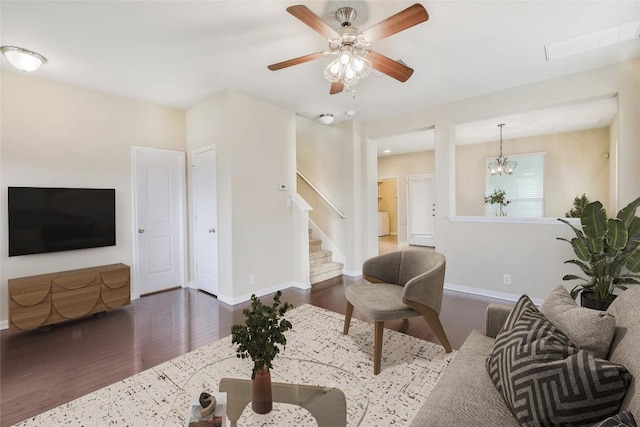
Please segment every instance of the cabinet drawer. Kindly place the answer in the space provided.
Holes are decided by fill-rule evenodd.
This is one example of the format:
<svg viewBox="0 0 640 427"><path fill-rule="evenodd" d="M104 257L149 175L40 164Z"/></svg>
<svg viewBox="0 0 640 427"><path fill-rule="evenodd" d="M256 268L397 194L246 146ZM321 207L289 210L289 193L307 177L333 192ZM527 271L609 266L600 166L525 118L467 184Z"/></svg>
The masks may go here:
<svg viewBox="0 0 640 427"><path fill-rule="evenodd" d="M54 293L85 288L91 286L99 285L100 281L100 271L90 271L64 276L60 276L52 278L52 292Z"/></svg>
<svg viewBox="0 0 640 427"><path fill-rule="evenodd" d="M52 296L52 321L55 322L77 318L102 311L100 301L100 286L89 286L79 289L54 293Z"/></svg>
<svg viewBox="0 0 640 427"><path fill-rule="evenodd" d="M50 319L51 309L50 301L45 303L34 305L27 307L15 308L10 311L10 320L9 324L10 332L14 332L33 329L52 323Z"/></svg>
<svg viewBox="0 0 640 427"><path fill-rule="evenodd" d="M103 271L101 275L103 287L103 292L105 288L113 289L117 289L125 287L129 288L130 272L129 267L125 267L109 271Z"/></svg>
<svg viewBox="0 0 640 427"><path fill-rule="evenodd" d="M101 297L103 306L103 310L113 309L127 305L130 303L130 286L123 286L119 288L113 289L108 288L107 286L103 285L102 288Z"/></svg>
<svg viewBox="0 0 640 427"><path fill-rule="evenodd" d="M48 296L49 298L51 287L51 278L35 278L33 279L12 279L8 280L9 295L11 296L11 301L19 306L25 307L43 303Z"/></svg>

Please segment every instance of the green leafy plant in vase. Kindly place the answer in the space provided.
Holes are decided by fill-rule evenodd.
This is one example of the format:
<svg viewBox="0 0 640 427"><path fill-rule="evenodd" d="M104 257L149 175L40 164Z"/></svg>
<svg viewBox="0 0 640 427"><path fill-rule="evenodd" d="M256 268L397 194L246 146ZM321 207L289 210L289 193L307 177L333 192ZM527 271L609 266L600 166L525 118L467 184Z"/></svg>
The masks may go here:
<svg viewBox="0 0 640 427"><path fill-rule="evenodd" d="M485 204L498 205L498 209L496 211L496 216L506 216L506 211L504 208L509 205L512 201L506 199L506 191L499 189L495 189L492 194L484 198Z"/></svg>
<svg viewBox="0 0 640 427"><path fill-rule="evenodd" d="M587 198L585 192L580 196L575 196L573 203L573 207L569 211L565 213L565 217L570 218L580 218L582 212L585 206L590 203L589 199Z"/></svg>
<svg viewBox="0 0 640 427"><path fill-rule="evenodd" d="M279 290L274 296L272 305L263 305L259 298L254 295L251 296L251 307L242 311L246 318L245 325L232 325L232 344L237 344L237 357L243 359L250 358L254 364L252 371L253 388L252 409L257 413L264 414L270 412L272 408L271 383L270 371L272 367L272 362L280 352L280 345L284 349L286 345L286 338L284 333L292 328L292 324L283 315L294 306L286 302L280 303L281 292Z"/></svg>
<svg viewBox="0 0 640 427"><path fill-rule="evenodd" d="M606 309L615 297L614 292L615 288L626 289L626 285L640 284L640 218L635 215L640 203L639 197L620 210L615 218L607 218L607 214L601 202L597 201L587 204L582 211L580 218L581 228L577 228L564 218L558 220L571 227L575 234L574 238L568 239L559 237L556 239L568 242L578 258L564 262L577 265L587 278L571 274L563 276L563 280L579 280L583 282L575 286L570 293L574 299L582 292L582 303L593 308Z"/></svg>

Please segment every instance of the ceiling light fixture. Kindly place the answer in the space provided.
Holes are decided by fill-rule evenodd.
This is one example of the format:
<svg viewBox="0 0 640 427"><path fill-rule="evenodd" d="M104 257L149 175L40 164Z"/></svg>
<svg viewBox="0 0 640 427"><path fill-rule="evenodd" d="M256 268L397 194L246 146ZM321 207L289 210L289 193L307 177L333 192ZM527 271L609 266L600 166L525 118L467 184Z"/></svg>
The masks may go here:
<svg viewBox="0 0 640 427"><path fill-rule="evenodd" d="M343 45L340 50L339 56L326 67L324 73L325 77L331 82L341 82L347 90L351 87L358 83L359 80L369 75L371 71L372 65L370 61L365 58L368 53L367 49L357 48L351 45Z"/></svg>
<svg viewBox="0 0 640 427"><path fill-rule="evenodd" d="M320 115L319 120L321 122L326 125L331 124L334 120L334 115L330 113L324 113Z"/></svg>
<svg viewBox="0 0 640 427"><path fill-rule="evenodd" d="M366 48L369 44L358 30L357 28L350 26L357 16L357 12L352 8L348 7L344 7L337 10L335 16L342 28L339 31L340 37L329 40L330 44L330 50L329 54L336 54L338 57L334 60L325 68L324 73L325 77L332 83L339 82L343 84L346 90L353 86L361 79L369 75L372 68L372 64L366 57L369 52Z"/></svg>
<svg viewBox="0 0 640 427"><path fill-rule="evenodd" d="M0 46L0 51L15 68L21 71L28 72L34 71L47 62L47 59L43 56L37 53L23 48L12 46Z"/></svg>
<svg viewBox="0 0 640 427"><path fill-rule="evenodd" d="M503 147L503 131L502 129L505 124L500 124L496 125L500 128L500 152L499 156L493 161L488 163L488 167L490 171L491 175L501 175L504 173L508 174L512 174L517 165L517 161L512 161L503 156L502 145Z"/></svg>

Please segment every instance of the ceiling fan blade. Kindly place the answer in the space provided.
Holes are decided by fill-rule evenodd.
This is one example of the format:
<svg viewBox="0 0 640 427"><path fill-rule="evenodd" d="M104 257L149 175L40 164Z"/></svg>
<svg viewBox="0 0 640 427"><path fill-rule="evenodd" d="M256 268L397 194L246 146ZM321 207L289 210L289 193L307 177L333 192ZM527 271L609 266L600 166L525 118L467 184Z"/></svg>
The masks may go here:
<svg viewBox="0 0 640 427"><path fill-rule="evenodd" d="M344 87L343 83L338 81L339 82L332 82L330 92L331 95L339 93L343 91Z"/></svg>
<svg viewBox="0 0 640 427"><path fill-rule="evenodd" d="M267 69L274 71L289 67L325 57L325 52L317 52L284 61L277 63L269 65Z"/></svg>
<svg viewBox="0 0 640 427"><path fill-rule="evenodd" d="M332 39L339 38L339 34L323 20L317 15L304 5L297 5L291 6L285 10L314 30L328 39Z"/></svg>
<svg viewBox="0 0 640 427"><path fill-rule="evenodd" d="M428 20L429 16L425 8L421 4L417 3L367 29L362 34L366 41L371 43L397 33Z"/></svg>
<svg viewBox="0 0 640 427"><path fill-rule="evenodd" d="M401 82L407 81L413 73L413 69L401 63L374 51L369 51L366 57L371 63L373 68Z"/></svg>

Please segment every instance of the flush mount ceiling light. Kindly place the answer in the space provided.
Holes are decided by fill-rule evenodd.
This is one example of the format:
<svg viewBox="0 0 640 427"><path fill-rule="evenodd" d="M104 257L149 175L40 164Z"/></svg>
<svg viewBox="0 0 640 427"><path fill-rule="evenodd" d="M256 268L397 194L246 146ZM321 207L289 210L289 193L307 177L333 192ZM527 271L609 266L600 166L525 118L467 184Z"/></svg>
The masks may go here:
<svg viewBox="0 0 640 427"><path fill-rule="evenodd" d="M503 156L502 148L503 144L503 138L502 129L505 124L497 124L500 129L500 153L498 157L493 161L488 163L488 167L490 171L491 175L501 175L504 173L508 174L512 174L515 169L517 165L517 162L508 160L507 158Z"/></svg>
<svg viewBox="0 0 640 427"><path fill-rule="evenodd" d="M37 70L42 65L46 63L47 59L43 56L37 53L23 48L12 46L0 46L0 51L15 68L21 71L29 72Z"/></svg>
<svg viewBox="0 0 640 427"><path fill-rule="evenodd" d="M334 120L334 115L330 113L325 113L320 115L319 120L321 122L324 124L331 124Z"/></svg>

